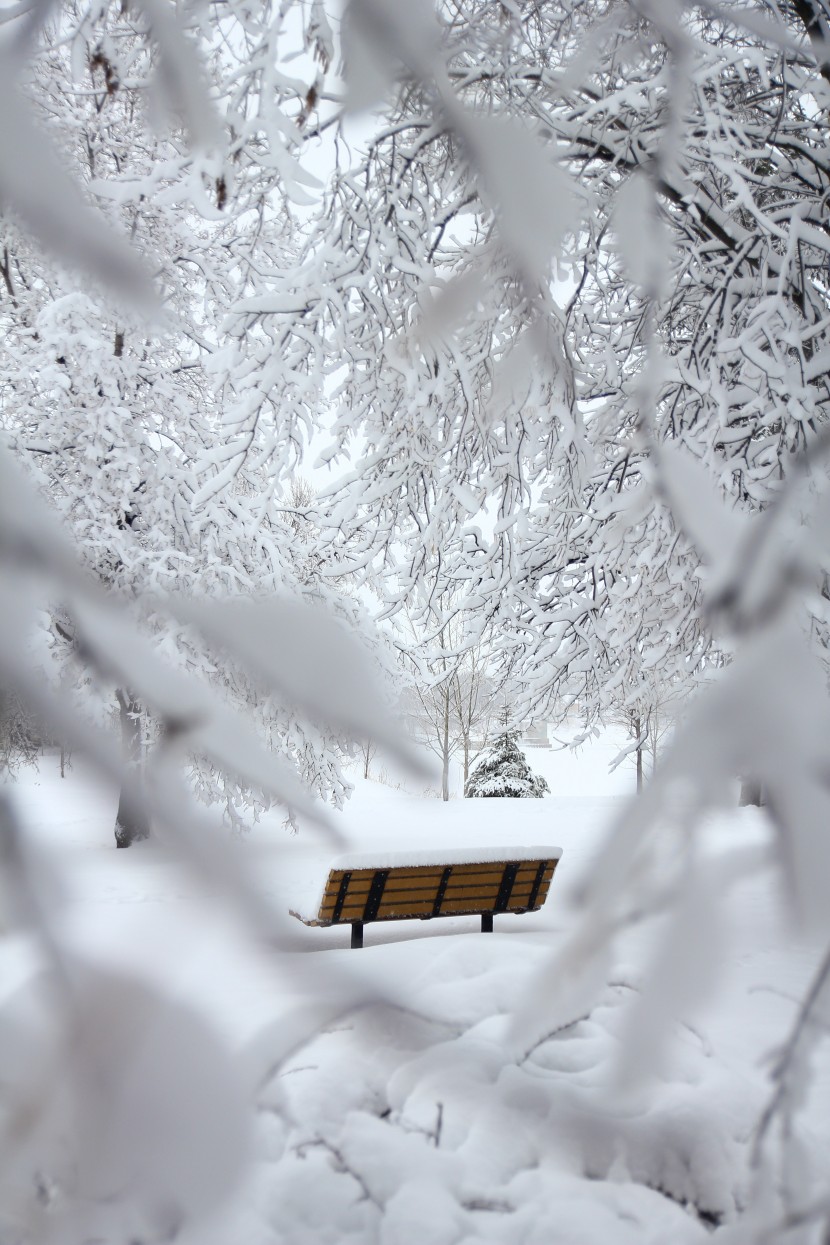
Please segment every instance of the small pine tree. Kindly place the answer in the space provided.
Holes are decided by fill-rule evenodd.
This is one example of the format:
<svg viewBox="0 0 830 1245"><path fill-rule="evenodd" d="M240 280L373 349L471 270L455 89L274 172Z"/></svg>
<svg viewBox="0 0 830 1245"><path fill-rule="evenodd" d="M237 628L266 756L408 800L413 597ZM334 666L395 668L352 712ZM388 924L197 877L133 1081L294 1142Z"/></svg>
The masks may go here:
<svg viewBox="0 0 830 1245"><path fill-rule="evenodd" d="M533 774L526 758L517 745L517 732L505 731L499 734L474 767L463 792L467 798L491 798L495 797L538 798L549 792L549 787L544 778Z"/></svg>

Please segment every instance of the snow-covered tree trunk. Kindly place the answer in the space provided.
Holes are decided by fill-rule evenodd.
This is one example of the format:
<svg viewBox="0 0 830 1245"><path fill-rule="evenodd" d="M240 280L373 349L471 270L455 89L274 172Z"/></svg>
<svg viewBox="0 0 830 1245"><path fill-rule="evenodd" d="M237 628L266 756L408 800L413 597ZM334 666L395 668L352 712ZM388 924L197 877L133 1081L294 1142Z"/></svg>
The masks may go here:
<svg viewBox="0 0 830 1245"><path fill-rule="evenodd" d="M450 746L450 700L449 689L445 687L443 710L442 759L442 800L446 802L449 800L449 778Z"/></svg>
<svg viewBox="0 0 830 1245"><path fill-rule="evenodd" d="M119 689L116 694L119 706L121 737L124 760L133 777L140 779L142 767L142 753L141 706L133 697ZM149 837L149 824L145 811L138 807L129 788L124 786L120 793L115 825L115 839L117 848L126 848L137 842Z"/></svg>

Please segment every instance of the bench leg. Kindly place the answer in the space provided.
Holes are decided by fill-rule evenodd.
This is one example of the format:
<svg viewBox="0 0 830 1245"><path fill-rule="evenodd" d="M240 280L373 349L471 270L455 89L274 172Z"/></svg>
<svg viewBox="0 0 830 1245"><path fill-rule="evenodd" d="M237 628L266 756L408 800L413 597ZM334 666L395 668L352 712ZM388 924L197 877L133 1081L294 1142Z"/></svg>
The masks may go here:
<svg viewBox="0 0 830 1245"><path fill-rule="evenodd" d="M481 933L489 932L493 932L493 913L485 913L481 915Z"/></svg>
<svg viewBox="0 0 830 1245"><path fill-rule="evenodd" d="M363 922L353 922L351 925L351 948L363 948Z"/></svg>

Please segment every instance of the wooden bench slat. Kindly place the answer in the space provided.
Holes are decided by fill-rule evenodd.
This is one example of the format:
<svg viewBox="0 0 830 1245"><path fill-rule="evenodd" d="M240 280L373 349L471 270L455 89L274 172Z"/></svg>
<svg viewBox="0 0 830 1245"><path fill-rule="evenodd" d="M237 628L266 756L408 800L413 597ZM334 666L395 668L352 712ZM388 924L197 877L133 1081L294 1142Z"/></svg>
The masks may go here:
<svg viewBox="0 0 830 1245"><path fill-rule="evenodd" d="M433 902L427 900L409 904L392 903L381 905L378 916L381 920L385 914L402 915L409 912L415 917L432 916ZM446 901L441 905L441 916L447 916L457 914L480 913L485 905L476 899Z"/></svg>
<svg viewBox="0 0 830 1245"><path fill-rule="evenodd" d="M553 870L549 868L543 873L537 887L535 878L514 884L511 898L515 899L521 896L525 901L530 902L535 890L535 898L541 903L546 895L553 875Z"/></svg>
<svg viewBox="0 0 830 1245"><path fill-rule="evenodd" d="M525 886L521 888L516 887L511 894L510 899L510 906L518 905L527 907L532 906L531 902L532 886Z"/></svg>
<svg viewBox="0 0 830 1245"><path fill-rule="evenodd" d="M394 916L403 919L408 915L415 919L434 916L434 901L430 899L422 899L417 901L405 902L390 900L381 902L374 919L379 920L390 919ZM495 904L497 896L493 895L488 901L482 902L480 898L457 899L443 902L440 911L440 916L462 915L487 911L498 914ZM338 921L330 920L330 924L347 923L364 920L365 907L363 903L344 905ZM503 912L524 912L529 910L529 902L525 899L509 901ZM537 899L536 908L542 907L542 903Z"/></svg>
<svg viewBox="0 0 830 1245"><path fill-rule="evenodd" d="M437 882L440 878L443 871L442 866L411 866L406 868L396 867L389 870L391 876L393 874L397 877L415 877L434 876ZM372 869L349 870L353 881L370 883L376 871ZM329 885L337 885L345 871L337 870L332 870L329 876Z"/></svg>
<svg viewBox="0 0 830 1245"><path fill-rule="evenodd" d="M400 870L392 867L387 871L388 877L387 886L407 882L437 886L440 882L443 875L443 869L430 867L429 869L413 869ZM500 879L503 873L505 861L495 865L459 866L452 866L452 881L462 880L472 882L476 880ZM350 888L356 891L361 888L367 893L376 872L363 870L350 873ZM326 896L336 895L344 875L344 870L330 875L326 888ZM529 876L534 876L539 862L529 862L529 867L523 863L521 867Z"/></svg>
<svg viewBox="0 0 830 1245"><path fill-rule="evenodd" d="M389 866L389 875L399 878L433 876L439 881L445 866L438 864L433 865L397 866ZM501 875L506 861L495 862L471 862L452 866L454 875L463 875L468 873ZM350 870L332 870L329 876L330 884L338 884L344 872L349 872L353 881L366 880L370 882L377 870L369 868ZM538 861L521 861L521 865L538 864Z"/></svg>
<svg viewBox="0 0 830 1245"><path fill-rule="evenodd" d="M478 894L498 893L499 879L495 877L484 882L459 882L452 878L448 882L445 891L446 895L457 895L461 897ZM387 881L384 891L385 896L417 895L422 897L435 896L442 880L430 885L412 885L405 883L395 883L391 878ZM358 886L351 885L348 889L349 900L367 899L371 888L364 885ZM529 893L534 881L532 877L514 884L514 892L523 889ZM337 893L327 892L322 904L323 908L332 908L337 898Z"/></svg>

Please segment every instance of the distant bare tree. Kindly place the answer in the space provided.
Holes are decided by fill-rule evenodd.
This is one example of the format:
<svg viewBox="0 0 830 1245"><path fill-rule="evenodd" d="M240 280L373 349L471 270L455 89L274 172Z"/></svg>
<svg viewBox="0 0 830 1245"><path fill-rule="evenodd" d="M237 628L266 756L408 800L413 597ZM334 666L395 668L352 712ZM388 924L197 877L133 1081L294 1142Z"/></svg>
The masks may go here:
<svg viewBox="0 0 830 1245"><path fill-rule="evenodd" d="M22 766L35 763L39 748L39 736L32 716L27 707L16 693L8 689L0 689L0 775L14 774Z"/></svg>
<svg viewBox="0 0 830 1245"><path fill-rule="evenodd" d="M473 737L479 732L485 744L487 740L496 700L496 688L491 676L484 643L480 642L466 651L453 676L451 687L455 715L457 720L463 754L463 783L466 790L469 774Z"/></svg>
<svg viewBox="0 0 830 1245"><path fill-rule="evenodd" d="M360 746L360 753L363 759L364 766L363 769L363 775L364 779L369 779L369 770L370 764L377 750L377 746L374 740L367 737L362 742Z"/></svg>
<svg viewBox="0 0 830 1245"><path fill-rule="evenodd" d="M496 690L489 675L487 637L480 638L471 644L465 634L463 616L456 608L456 599L452 593L444 592L437 595L423 616L416 619L407 611L409 630L414 643L408 657L416 672L413 682L417 718L430 748L442 761L442 800L449 799L449 767L451 759L460 752L463 756L464 784L468 779L474 733L487 724L494 711Z"/></svg>

